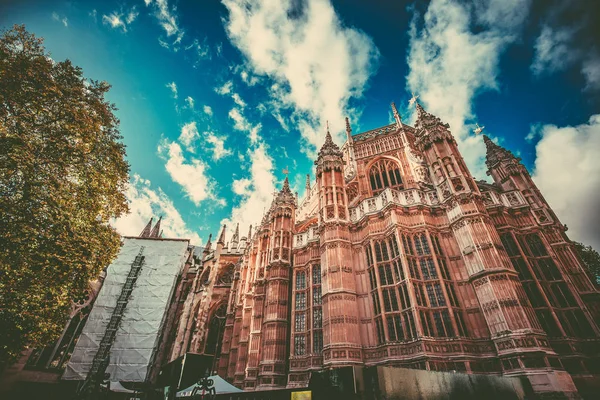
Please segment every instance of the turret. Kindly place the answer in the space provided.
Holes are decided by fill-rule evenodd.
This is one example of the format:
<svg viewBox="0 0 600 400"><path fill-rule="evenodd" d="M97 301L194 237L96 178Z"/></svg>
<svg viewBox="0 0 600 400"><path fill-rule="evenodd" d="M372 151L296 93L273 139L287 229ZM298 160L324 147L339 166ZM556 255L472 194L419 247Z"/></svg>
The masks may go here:
<svg viewBox="0 0 600 400"><path fill-rule="evenodd" d="M492 176L495 183L505 191L517 189L524 190L530 188L532 183L526 168L520 163L521 159L517 157L511 152L493 142L485 133L483 137L486 148L486 165L488 168L487 174Z"/></svg>
<svg viewBox="0 0 600 400"><path fill-rule="evenodd" d="M357 306L356 283L353 270L354 266L350 241L346 187L343 171L343 155L338 146L334 143L328 129L323 146L318 153L316 173L319 198L319 228L322 280L323 328L323 352L324 366L352 365L362 362L361 343L359 326L356 322L359 318ZM335 353L338 357L331 357Z"/></svg>
<svg viewBox="0 0 600 400"><path fill-rule="evenodd" d="M521 162L520 158L515 156L512 152L494 143L485 133L483 137L486 147L486 165L488 168L487 174L492 176L495 183L504 191L510 191L519 190L527 202L531 207L535 217L540 224L547 224L556 222L561 230L565 229L549 205L544 198L525 167Z"/></svg>
<svg viewBox="0 0 600 400"><path fill-rule="evenodd" d="M272 208L268 215L270 219L269 235L264 235L269 242L267 249L268 259L265 270L265 291L264 308L262 324L262 340L259 367L259 386L263 388L278 388L285 387L286 379L285 371L288 358L286 342L271 339L278 337L285 337L289 329L289 301L292 254L292 243L296 204L296 199L289 186L289 181L286 175L281 191L274 198Z"/></svg>
<svg viewBox="0 0 600 400"><path fill-rule="evenodd" d="M471 192L480 193L460 153L455 139L449 129L449 125L443 122L437 117L429 113L417 102L416 106L417 112L417 120L415 124L416 134L416 146L423 154L425 163L430 167L439 196L444 202L454 195L463 194Z"/></svg>

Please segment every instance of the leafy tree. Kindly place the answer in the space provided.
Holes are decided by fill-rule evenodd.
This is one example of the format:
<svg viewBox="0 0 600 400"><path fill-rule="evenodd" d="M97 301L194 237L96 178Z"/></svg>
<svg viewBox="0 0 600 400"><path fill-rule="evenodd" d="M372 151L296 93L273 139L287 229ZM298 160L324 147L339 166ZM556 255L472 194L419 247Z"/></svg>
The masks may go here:
<svg viewBox="0 0 600 400"><path fill-rule="evenodd" d="M12 29L2 31L0 38L0 368L14 360L26 346L43 346L54 340L63 328L72 299L84 296L89 284L116 255L120 246L120 238L108 221L128 211L125 193L129 169L114 112L117 108L103 98L110 87L107 83L84 79L81 69L69 61L55 62L43 46L43 40L26 31L25 27L15 25Z"/></svg>
<svg viewBox="0 0 600 400"><path fill-rule="evenodd" d="M573 241L575 248L582 260L584 264L591 273L595 284L600 284L600 254L590 246L582 243Z"/></svg>

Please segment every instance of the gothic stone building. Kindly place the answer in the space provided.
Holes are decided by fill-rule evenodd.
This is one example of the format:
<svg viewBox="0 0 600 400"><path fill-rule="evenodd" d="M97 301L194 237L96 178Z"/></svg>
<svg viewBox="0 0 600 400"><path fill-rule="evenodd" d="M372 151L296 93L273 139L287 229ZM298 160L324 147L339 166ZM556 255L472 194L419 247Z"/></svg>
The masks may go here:
<svg viewBox="0 0 600 400"><path fill-rule="evenodd" d="M600 292L588 275L558 219L517 157L484 136L487 152L487 166L494 183L474 180L463 159L448 125L418 106L415 127L405 125L393 105L395 124L355 135L347 122L347 140L340 150L328 133L316 161L316 184L307 178L306 196L300 203L291 192L287 178L253 235L240 239L238 230L226 246L223 232L215 250L205 248L203 271L196 276L185 304L171 359L188 352L216 354L215 371L246 391L307 386L312 372L340 367L388 365L427 370L528 377L534 390L541 393L563 392L574 396L578 387L598 385L600 370Z"/></svg>
<svg viewBox="0 0 600 400"><path fill-rule="evenodd" d="M393 366L425 370L526 377L538 394L564 393L570 397L600 386L600 294L565 233L566 229L552 210L517 157L485 137L488 172L494 183L474 180L447 125L418 105L415 127L405 125L393 105L395 123L354 136L347 122L347 140L340 150L328 132L315 162L316 183L307 178L305 198L301 201L291 192L287 178L257 228L241 238L238 228L229 242L223 227L215 246L210 239L204 248L182 245L169 282L170 300L153 319L161 322L148 338L160 344L145 360L145 381L155 384L161 366L192 353L211 359L208 368L246 391L307 387L312 372L348 367ZM51 350L63 365L74 348L86 346L70 332ZM139 237L128 241L157 249L165 239L149 224ZM79 352L95 359L93 347ZM53 365L54 356L43 358L44 366ZM40 364L39 350L28 363ZM131 361L116 356L126 365Z"/></svg>

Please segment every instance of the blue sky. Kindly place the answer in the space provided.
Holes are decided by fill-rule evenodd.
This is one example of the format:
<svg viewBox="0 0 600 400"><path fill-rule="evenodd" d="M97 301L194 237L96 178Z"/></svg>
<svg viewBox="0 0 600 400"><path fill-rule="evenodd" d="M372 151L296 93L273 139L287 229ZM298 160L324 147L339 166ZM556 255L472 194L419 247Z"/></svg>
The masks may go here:
<svg viewBox="0 0 600 400"><path fill-rule="evenodd" d="M600 247L598 208L600 204L600 35L597 25L599 5L594 1L544 1L544 8L528 0L428 1L226 0L2 1L0 5L0 27L24 24L30 31L43 38L54 60L71 59L89 78L108 81L113 86L108 97L117 107L131 170L131 184L128 193L132 213L114 223L123 234L137 234L151 215L164 215L166 236L188 237L199 245L224 222L240 222L243 234L251 223L257 223L284 177L282 170L288 166L293 187L302 198L306 173L314 179L313 159L323 139L327 119L339 144L343 143L344 116L349 116L355 133L390 123L390 102L395 101L405 121L412 122L414 115L407 102L413 91L423 106L449 123L473 176L485 180L484 143L471 132L476 121L486 126L486 133L520 156L573 238Z"/></svg>

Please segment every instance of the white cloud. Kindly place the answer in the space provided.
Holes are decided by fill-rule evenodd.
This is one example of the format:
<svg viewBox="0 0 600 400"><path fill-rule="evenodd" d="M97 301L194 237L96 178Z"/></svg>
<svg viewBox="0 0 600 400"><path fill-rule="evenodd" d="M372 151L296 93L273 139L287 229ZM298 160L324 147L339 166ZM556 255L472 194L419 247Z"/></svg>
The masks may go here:
<svg viewBox="0 0 600 400"><path fill-rule="evenodd" d="M537 156L533 176L535 182L544 196L563 223L567 224L569 228L569 236L573 239L591 245L596 249L600 249L600 211L600 144L600 114L592 116L587 124L575 126L559 127L552 125L546 125L541 128L541 138L536 147Z"/></svg>
<svg viewBox="0 0 600 400"><path fill-rule="evenodd" d="M233 82L231 81L226 82L226 83L219 87L215 88L215 92L221 95L225 95L231 93L233 85Z"/></svg>
<svg viewBox="0 0 600 400"><path fill-rule="evenodd" d="M102 16L102 20L104 24L109 25L113 28L120 28L125 32L127 31L127 27L125 23L122 18L123 18L123 15L118 13L110 13L112 14Z"/></svg>
<svg viewBox="0 0 600 400"><path fill-rule="evenodd" d="M275 179L273 173L273 160L268 154L266 145L262 142L248 151L248 157L251 161L250 172L250 176L233 181L232 189L235 194L242 196L241 202L232 209L230 216L221 222L233 227L235 223L239 223L241 232L247 232L249 225L255 226L261 221L264 211L267 210L271 203L275 189Z"/></svg>
<svg viewBox="0 0 600 400"><path fill-rule="evenodd" d="M170 89L172 93L174 98L177 99L178 97L178 93L177 86L175 82L171 82L171 83L166 84L166 88L167 87Z"/></svg>
<svg viewBox="0 0 600 400"><path fill-rule="evenodd" d="M187 96L189 97L186 97L185 101L188 107L193 110L194 108L195 101L194 100L191 96Z"/></svg>
<svg viewBox="0 0 600 400"><path fill-rule="evenodd" d="M188 46L185 46L185 50L192 50L197 54L198 60L211 59L210 48L205 37L202 44L198 39L194 39ZM197 61L193 66L197 66Z"/></svg>
<svg viewBox="0 0 600 400"><path fill-rule="evenodd" d="M570 43L574 33L573 29L568 28L552 29L549 25L544 25L534 47L535 51L534 60L531 65L531 69L535 75L543 75L566 69L578 56L578 52Z"/></svg>
<svg viewBox="0 0 600 400"><path fill-rule="evenodd" d="M176 6L170 7L167 0L144 0L146 5L146 6L150 7L152 4L154 8L154 15L158 21L159 25L164 29L168 37L171 37L173 35L180 35L184 33L179 26L178 19L176 13Z"/></svg>
<svg viewBox="0 0 600 400"><path fill-rule="evenodd" d="M130 24L136 19L139 14L138 10L137 12L136 6L133 6L131 10L128 13L126 19L126 24Z"/></svg>
<svg viewBox="0 0 600 400"><path fill-rule="evenodd" d="M353 111L348 108L349 97L360 97L378 59L378 51L369 37L361 31L343 26L328 0L309 0L299 7L299 2L290 0L268 0L262 1L222 0L229 12L229 17L225 25L230 40L247 58L247 64L255 74L268 76L280 84L278 92L271 91L271 96L287 107L292 108L306 146L305 150L312 154L323 143L325 121L329 120L334 132L339 132L341 140L344 126L344 116Z"/></svg>
<svg viewBox="0 0 600 400"><path fill-rule="evenodd" d="M425 14L421 25L419 16L415 16L411 25L408 60L409 72L407 78L408 88L420 96L419 100L427 110L436 115L449 124L472 174L478 177L485 177L485 167L483 161L485 147L480 137L474 137L465 122L474 118L472 111L472 100L482 90L497 90L498 61L499 56L506 46L517 38L517 31L526 18L529 7L529 0L495 0L481 1L475 6L448 0L432 0ZM477 33L471 32L470 27L476 24L482 29Z"/></svg>
<svg viewBox="0 0 600 400"><path fill-rule="evenodd" d="M246 105L247 104L243 101L238 93L233 93L232 96L231 96L235 103L242 108L244 108Z"/></svg>
<svg viewBox="0 0 600 400"><path fill-rule="evenodd" d="M54 12L52 14L52 19L56 21L60 22L66 27L68 27L68 20L66 16L62 17L58 14L59 13Z"/></svg>
<svg viewBox="0 0 600 400"><path fill-rule="evenodd" d="M202 241L196 232L190 230L171 200L160 188L152 189L150 181L142 178L137 174L133 174L132 179L127 189L126 193L129 204L130 213L113 221L113 225L121 235L130 236L138 236L152 216L155 223L157 217L162 215L161 227L163 230L163 237L170 238L188 238L195 245L201 245Z"/></svg>
<svg viewBox="0 0 600 400"><path fill-rule="evenodd" d="M102 15L102 20L105 25L110 25L114 29L121 28L122 32L126 32L129 25L133 23L139 14L136 6L133 6L128 12L122 11L118 12L118 11L113 12L107 15ZM94 20L95 18L95 10L94 11Z"/></svg>
<svg viewBox="0 0 600 400"><path fill-rule="evenodd" d="M258 78L255 76L250 76L250 75L246 70L242 70L240 73L240 76L243 82L244 82L249 86L253 86L258 83Z"/></svg>
<svg viewBox="0 0 600 400"><path fill-rule="evenodd" d="M180 144L163 139L158 147L159 154L166 162L165 168L174 182L178 183L193 203L198 206L203 201L210 199L214 200L220 204L224 204L224 200L216 198L214 191L214 182L206 175L207 165L201 160L193 157L188 160L184 157Z"/></svg>
<svg viewBox="0 0 600 400"><path fill-rule="evenodd" d="M262 124L252 125L241 112L238 108L234 108L230 110L228 115L234 122L234 129L247 132L251 144L256 144L261 138L259 133L262 128Z"/></svg>
<svg viewBox="0 0 600 400"><path fill-rule="evenodd" d="M212 116L213 114L212 108L208 105L204 105L203 108L204 113L209 116Z"/></svg>
<svg viewBox="0 0 600 400"><path fill-rule="evenodd" d="M593 52L583 61L582 72L586 80L587 84L586 89L600 89L600 57L597 53Z"/></svg>
<svg viewBox="0 0 600 400"><path fill-rule="evenodd" d="M159 36L158 41L161 47L165 48L166 49L170 49L170 45L165 41L161 38Z"/></svg>
<svg viewBox="0 0 600 400"><path fill-rule="evenodd" d="M95 21L93 22L97 22L97 11L98 10L94 9L92 11L87 14Z"/></svg>
<svg viewBox="0 0 600 400"><path fill-rule="evenodd" d="M192 152L196 151L195 150L194 142L199 138L199 133L195 122L191 122L186 124L182 127L181 133L179 137L179 142L185 146L188 151Z"/></svg>
<svg viewBox="0 0 600 400"><path fill-rule="evenodd" d="M241 178L243 179L238 179L233 181L232 188L233 192L238 195L244 196L248 196L251 192L250 193L251 180L247 178Z"/></svg>
<svg viewBox="0 0 600 400"><path fill-rule="evenodd" d="M212 151L213 155L212 156L215 161L217 161L224 157L232 154L231 150L225 148L225 140L226 138L222 136L218 136L212 132L204 132L205 142L212 145Z"/></svg>

